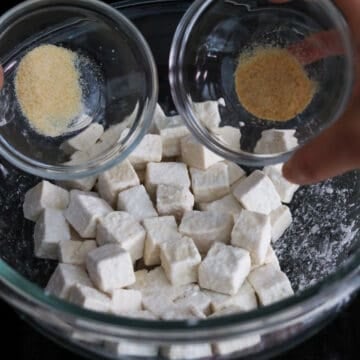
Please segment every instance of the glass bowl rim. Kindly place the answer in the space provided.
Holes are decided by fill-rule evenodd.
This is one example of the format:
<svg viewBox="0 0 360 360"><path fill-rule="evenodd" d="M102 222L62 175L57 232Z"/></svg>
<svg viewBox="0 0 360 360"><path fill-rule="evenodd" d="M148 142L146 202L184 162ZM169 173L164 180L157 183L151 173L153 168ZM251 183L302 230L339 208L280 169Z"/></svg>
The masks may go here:
<svg viewBox="0 0 360 360"><path fill-rule="evenodd" d="M35 160L21 153L8 144L5 138L0 135L0 155L4 157L9 163L22 170L33 175L53 180L70 180L92 176L107 170L126 159L142 140L150 128L158 97L158 80L157 69L154 58L148 44L143 36L133 23L122 14L115 7L97 0L27 0L4 13L0 18L0 24L7 24L19 16L23 15L24 11L32 12L44 7L65 6L71 8L77 8L90 9L116 22L130 32L134 42L144 53L144 62L149 73L149 87L151 90L148 95L149 99L144 105L144 109L142 115L141 128L138 124L130 136L112 146L106 152L87 162L74 165L50 165ZM118 155L109 157L110 152L115 153L119 152Z"/></svg>
<svg viewBox="0 0 360 360"><path fill-rule="evenodd" d="M178 111L183 117L187 126L195 138L201 143L213 152L226 159L247 166L265 166L285 162L290 158L299 147L280 154L253 154L242 150L238 151L232 150L224 145L214 136L209 133L197 118L189 103L189 99L184 91L183 72L183 62L186 47L193 28L209 6L219 0L196 0L189 8L180 22L178 26L172 43L169 61L169 77L171 88L172 97ZM322 131L336 122L344 112L351 97L355 74L354 51L352 36L348 25L342 13L335 4L327 0L318 0L319 4L328 11L328 15L332 18L340 30L340 34L345 51L345 64L346 74L345 89L339 102L339 106L326 123L321 129L308 138L306 142L310 141Z"/></svg>

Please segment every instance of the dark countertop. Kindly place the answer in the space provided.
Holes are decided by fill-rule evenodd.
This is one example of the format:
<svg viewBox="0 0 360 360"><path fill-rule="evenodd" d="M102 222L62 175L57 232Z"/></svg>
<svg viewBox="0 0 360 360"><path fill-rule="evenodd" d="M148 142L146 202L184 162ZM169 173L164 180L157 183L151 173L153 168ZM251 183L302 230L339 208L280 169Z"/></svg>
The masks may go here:
<svg viewBox="0 0 360 360"><path fill-rule="evenodd" d="M360 341L360 326L358 320L360 320L360 297L357 297L348 308L347 308L329 325L312 338L294 349L274 359L275 360L354 360L360 358L360 351L357 341ZM12 354L11 359L24 360L82 360L82 357L74 355L54 344L39 334L23 321L19 317L8 305L0 301L0 317L2 326L6 329L2 336L0 344L2 353L7 354ZM19 345L14 348L14 343Z"/></svg>

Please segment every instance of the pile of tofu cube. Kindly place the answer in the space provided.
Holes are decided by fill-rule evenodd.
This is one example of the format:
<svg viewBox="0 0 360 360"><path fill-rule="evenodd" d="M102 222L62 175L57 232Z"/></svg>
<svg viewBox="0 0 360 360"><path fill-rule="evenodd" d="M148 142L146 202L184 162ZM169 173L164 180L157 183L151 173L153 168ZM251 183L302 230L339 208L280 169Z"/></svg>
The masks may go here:
<svg viewBox="0 0 360 360"><path fill-rule="evenodd" d="M298 187L286 181L282 174L282 165L270 166L247 175L237 164L225 161L195 140L184 125L179 116L167 117L158 105L152 131L142 141L128 159L98 176L53 184L44 180L27 192L23 206L25 218L35 222L34 239L34 254L40 258L57 260L59 263L46 288L47 293L91 310L144 319L181 320L202 319L251 310L276 302L292 295L293 291L286 274L281 271L279 263L271 244L279 239L293 221L288 205ZM66 148L79 153L111 136L111 128L107 132L88 130L72 140ZM208 356L210 350L222 355L240 347L227 341L216 343L215 349L199 347L200 357ZM185 347L179 345L166 348L164 352L170 358L181 358ZM252 337L240 346L251 346L260 340ZM147 356L152 350L144 345L144 352ZM121 353L121 344L116 344L117 351Z"/></svg>

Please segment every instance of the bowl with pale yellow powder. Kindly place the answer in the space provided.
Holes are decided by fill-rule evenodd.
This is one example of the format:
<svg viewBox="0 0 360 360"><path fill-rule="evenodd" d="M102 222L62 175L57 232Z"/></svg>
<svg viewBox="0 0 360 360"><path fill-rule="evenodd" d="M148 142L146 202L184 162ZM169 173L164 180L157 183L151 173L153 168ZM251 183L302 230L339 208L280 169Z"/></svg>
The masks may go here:
<svg viewBox="0 0 360 360"><path fill-rule="evenodd" d="M183 116L194 136L215 153L230 160L247 165L258 166L285 161L297 149L317 135L340 117L351 95L353 79L353 52L349 28L340 11L328 0L312 1L278 1L268 0L262 1L198 0L190 7L178 27L173 41L170 59L170 78L173 98L178 110Z"/></svg>
<svg viewBox="0 0 360 360"><path fill-rule="evenodd" d="M125 159L141 140L150 127L157 99L158 87L157 72L152 54L144 38L133 24L116 9L98 0L41 0L24 2L2 16L0 20L0 62L4 75L4 85L0 93L0 155L16 166L35 175L58 180L70 180L81 177L90 182L91 177Z"/></svg>

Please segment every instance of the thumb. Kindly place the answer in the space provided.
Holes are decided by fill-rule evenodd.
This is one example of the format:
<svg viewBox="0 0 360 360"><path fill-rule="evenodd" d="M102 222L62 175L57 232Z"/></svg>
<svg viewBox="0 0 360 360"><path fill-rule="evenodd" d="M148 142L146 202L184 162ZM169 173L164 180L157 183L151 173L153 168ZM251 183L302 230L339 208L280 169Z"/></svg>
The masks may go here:
<svg viewBox="0 0 360 360"><path fill-rule="evenodd" d="M355 110L353 111L319 136L299 150L284 166L283 171L285 177L290 181L301 185L305 185L318 182L344 173L353 169L360 168L360 122Z"/></svg>

